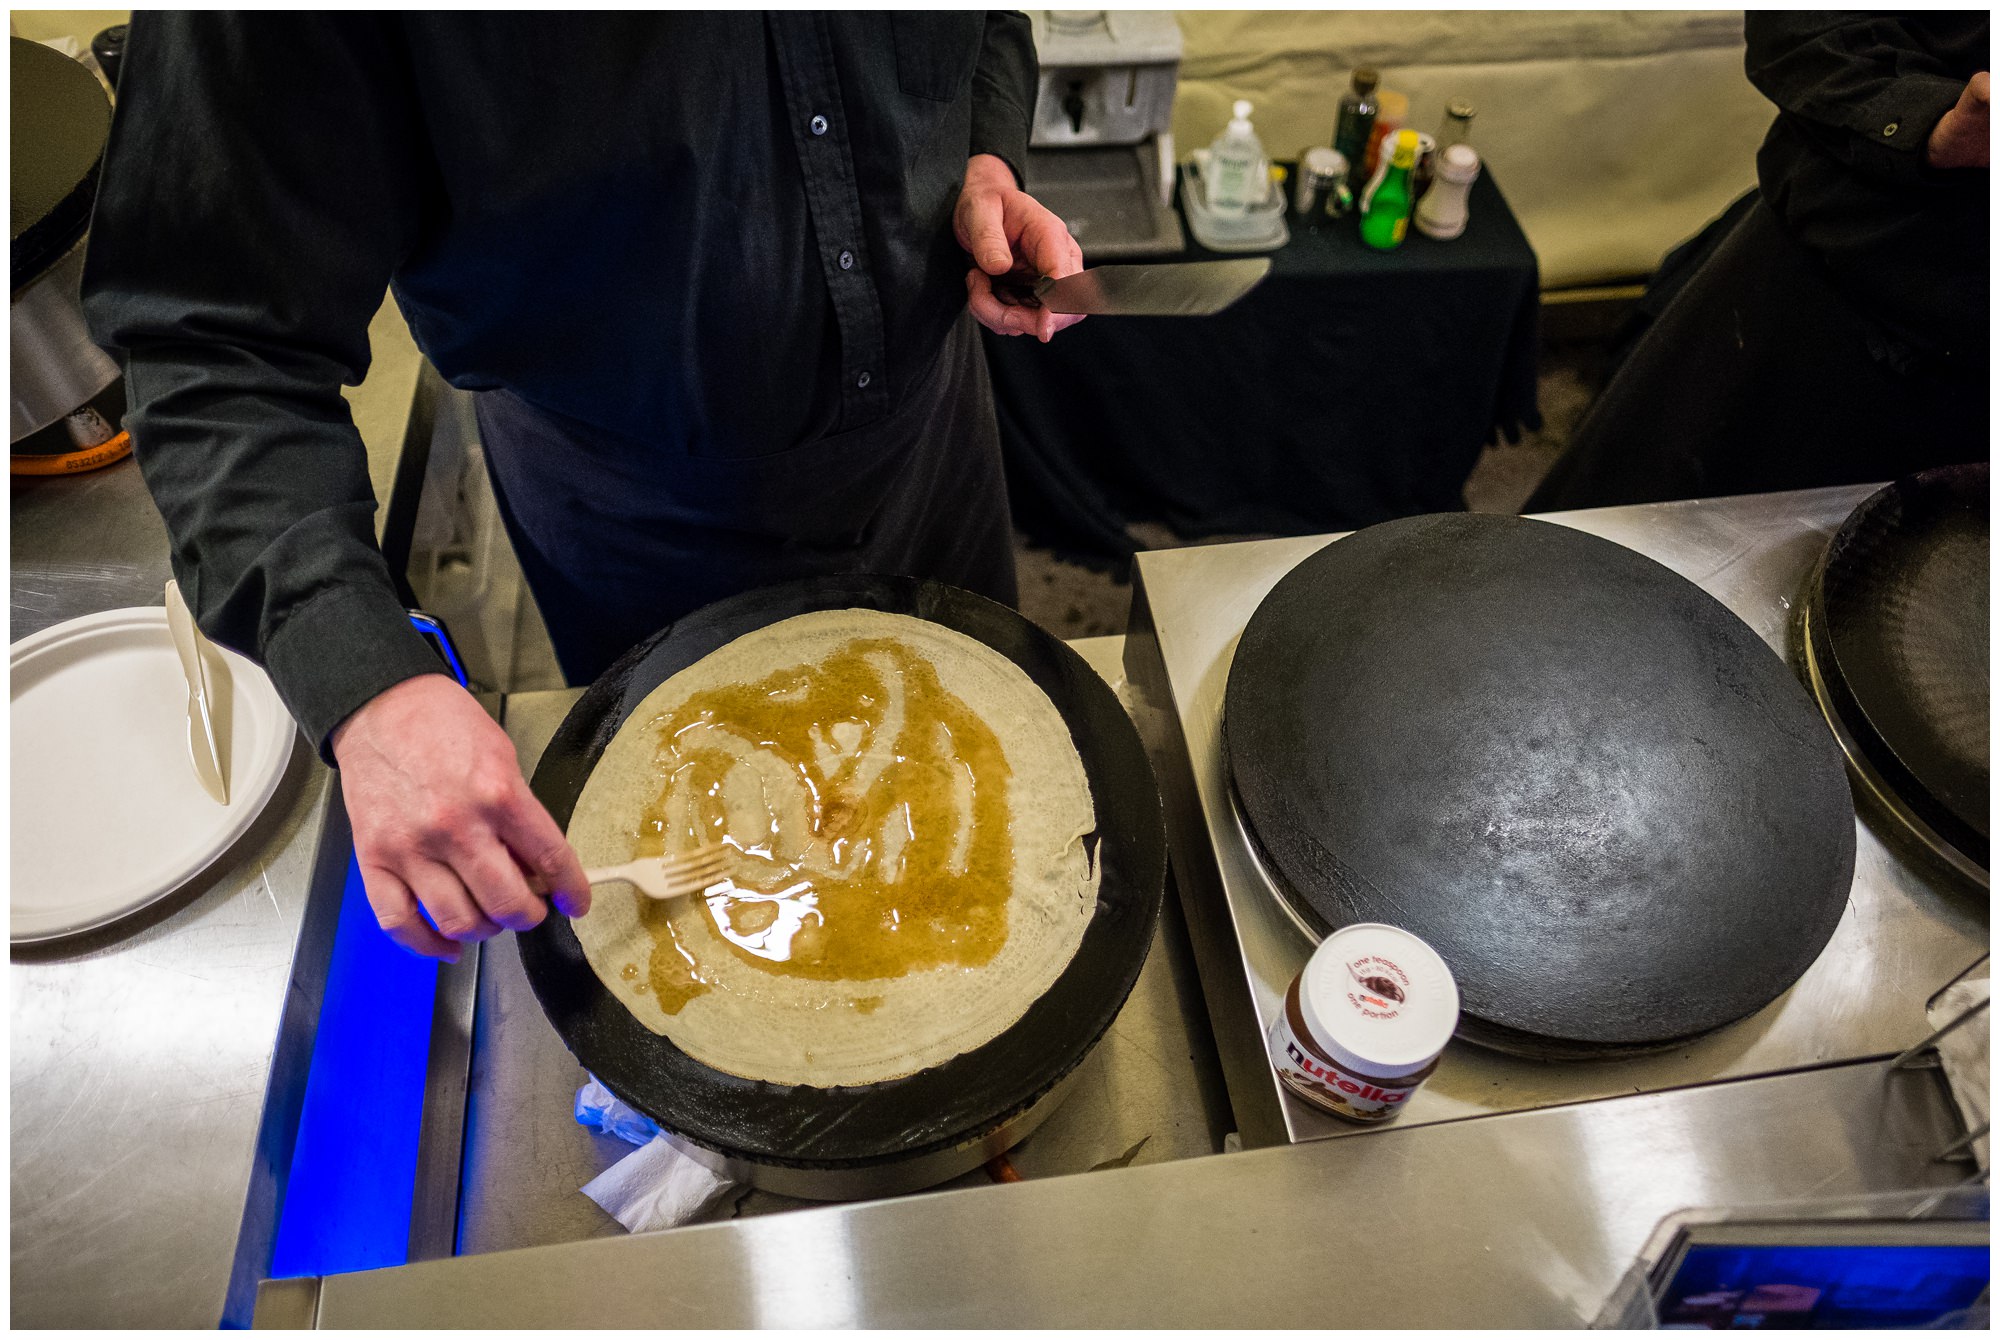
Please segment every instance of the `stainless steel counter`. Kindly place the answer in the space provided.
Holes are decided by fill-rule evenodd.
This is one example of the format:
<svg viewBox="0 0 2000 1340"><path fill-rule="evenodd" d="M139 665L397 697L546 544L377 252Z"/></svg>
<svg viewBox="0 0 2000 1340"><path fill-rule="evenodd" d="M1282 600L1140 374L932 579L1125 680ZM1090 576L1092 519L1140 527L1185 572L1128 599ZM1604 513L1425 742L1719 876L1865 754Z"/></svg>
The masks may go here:
<svg viewBox="0 0 2000 1340"><path fill-rule="evenodd" d="M1961 1172L1933 1157L1960 1132L1936 1075L1819 1056L1786 1073L1580 1102L1602 1088L1594 1077L1563 1091L1562 1067L1491 1072L1483 1083L1520 1086L1526 1110L1452 1121L1444 1110L1344 1139L1289 1143L1274 1103L1246 1139L1276 1147L1215 1155L1214 1100L1174 1123L1164 1148L1155 1109L1184 1037L1160 1022L1175 1008L1198 1020L1173 919L1130 1005L1100 1052L1099 1096L1081 1093L1018 1153L1021 1185L966 1184L893 1200L807 1209L754 1197L735 1220L647 1235L625 1235L574 1190L625 1149L576 1128L567 1108L582 1074L539 1014L507 939L492 943L481 970L457 1256L381 1271L270 1283L259 1296L259 1325L1067 1325L1575 1325L1594 1316L1659 1221L1671 1212L1953 1184ZM1734 574L1774 590L1803 570L1820 537L1794 527L1757 528L1709 506L1657 519L1656 550L1727 590ZM1976 907L1959 910L1884 852L1868 857L1891 891L1849 919L1912 940L1905 968L1846 975L1857 991L1908 983L1984 929ZM513 696L505 718L526 762L536 758L573 694ZM1192 784L1168 817L1178 863L1215 862ZM1238 1117L1257 1110L1237 1092L1247 1071L1268 1074L1258 1044L1218 1038ZM1120 692L1150 738L1180 720L1171 691ZM1151 1123L1153 1138L1130 1168L1036 1177L1108 1159ZM1444 1084L1457 1116L1487 1114L1511 1100ZM1240 626L1255 598L1210 590L1211 619ZM1181 899L1190 917L1231 911L1213 887ZM1784 1029L1760 1025L1733 1043L1739 1058ZM1201 964L1208 1010L1226 1017L1209 961ZM1481 1058L1454 1053L1446 1073L1477 1074ZM1769 637L1783 620L1764 610L1752 621ZM1116 649L1103 643L1085 650L1102 670ZM1124 661L1143 665L1146 647L1135 639ZM1286 542L1293 562L1318 542ZM1244 991L1233 1022L1254 1017ZM1140 569L1153 594L1154 555Z"/></svg>
<svg viewBox="0 0 2000 1340"><path fill-rule="evenodd" d="M325 1324L1368 1324L1571 1324L1592 1314L1658 1219L1677 1208L1950 1183L1958 1174L1929 1158L1958 1132L1933 1075L1840 1064L1759 1079L1446 1123L1438 1113L1363 1137L1217 1156L1229 1115L1207 1033L1176 902L1132 998L1067 1105L1014 1155L1025 1182L995 1187L976 1175L934 1194L819 1209L755 1193L730 1223L628 1237L576 1189L627 1148L576 1127L568 1105L581 1076L528 992L509 936L481 955L468 1081L439 1065L425 1133L458 1150L454 1102L464 1101L463 1164L439 1196L420 1184L418 1214L455 1224L458 1257L268 1288L258 1319ZM67 943L14 952L12 972L12 1319L16 1325L199 1326L242 1321L270 1248L349 848L329 775L302 749L268 815L216 871L131 922ZM95 609L154 602L165 574L163 533L129 463L98 476L15 488L13 636ZM1864 864L1893 896L1852 909L1848 920L1903 939L1906 972L1845 975L1853 992L1895 992L1928 972L1934 932L1947 949L1985 932L1980 908L1961 914L1863 830ZM1799 570L1818 538L1743 527L1716 504L1675 523L1664 550L1698 566L1739 545L1703 582ZM536 758L574 694L515 695L504 716L526 763ZM1149 732L1175 717L1171 698L1126 698ZM1116 684L1122 655L1115 639L1079 647ZM465 1056L454 1011L433 1042L433 1059ZM1122 1156L1144 1137L1130 1168L1062 1176ZM1781 1027L1748 1035L1737 1054L1754 1058ZM1844 508L1822 500L1820 531ZM1224 905L1187 893L1189 912ZM1140 568L1151 595L1157 555Z"/></svg>
<svg viewBox="0 0 2000 1340"><path fill-rule="evenodd" d="M345 826L327 771L301 742L266 813L216 866L159 904L99 933L13 951L10 971L11 1319L15 1326L203 1327L249 1320L256 1282L267 1271L281 1185L290 1155L348 852ZM11 482L10 640L100 609L160 604L168 572L166 532L132 459L91 474ZM392 477L417 379L413 349L406 360L386 359L350 398L381 477Z"/></svg>
<svg viewBox="0 0 2000 1340"><path fill-rule="evenodd" d="M1929 1156L1955 1129L1933 1077L1876 1063L1461 1122L1391 1128L1361 1137L779 1215L659 1233L464 1257L272 1287L259 1301L259 1326L951 1327L1430 1327L1577 1326L1595 1316L1660 1219L1684 1207L1753 1204L1948 1184L1957 1177Z"/></svg>
<svg viewBox="0 0 2000 1340"><path fill-rule="evenodd" d="M15 477L11 484L10 583L10 643L66 619L103 610L161 604L168 571L168 535L131 457L104 469L79 476Z"/></svg>
<svg viewBox="0 0 2000 1340"><path fill-rule="evenodd" d="M547 1022L523 975L513 936L489 942L482 957L467 1112L457 1251L468 1254L623 1235L626 1231L578 1190L633 1147L578 1126L570 1108L585 1074ZM1010 1158L1025 1179L1085 1171L1140 1146L1132 1162L1141 1165L1215 1153L1229 1129L1227 1106L1175 900L1170 897L1144 969L1124 1010L1086 1064L1070 1097ZM529 773L580 690L509 694L503 720ZM1122 688L1122 638L1096 638L1072 644L1114 685ZM808 1203L761 1191L746 1194L736 1209L743 1217L798 1208ZM950 1185L978 1187L991 1179L979 1170Z"/></svg>
<svg viewBox="0 0 2000 1340"><path fill-rule="evenodd" d="M327 810L328 773L302 749L265 816L219 866L176 895L116 927L68 942L14 950L10 972L11 1318L14 1326L213 1326L227 1313L244 1321L276 1227L278 1181L289 1161L285 1109L295 1121L332 921L311 909L316 849Z"/></svg>
<svg viewBox="0 0 2000 1340"><path fill-rule="evenodd" d="M1127 662L1167 805L1174 863L1235 1114L1247 1146L1352 1135L1358 1129L1306 1106L1283 1089L1264 1058L1262 1040L1313 943L1260 874L1232 804L1220 743L1221 701L1238 636L1262 597L1299 561L1336 537L1326 536L1180 549L1139 555ZM1746 1020L1664 1053L1614 1063L1530 1062L1457 1042L1399 1120L1407 1126L1895 1054L1926 1035L1926 999L1987 949L1987 901L1867 812L1859 816L1856 872L1847 909L1829 945L1811 969L1777 1001ZM1665 564L1720 599L1782 655L1793 656L1795 600L1832 531L1871 489L1865 486L1559 514L1544 518L1618 541Z"/></svg>
<svg viewBox="0 0 2000 1340"><path fill-rule="evenodd" d="M13 949L10 972L11 1318L16 1326L213 1326L226 1312L244 1321L276 1221L277 1182L285 1161L283 1118L308 1058L316 992L312 959L331 939L331 920L308 909L329 791L327 770L301 745L267 811L221 863L166 900L110 928L66 941ZM166 532L130 460L89 476L16 483L13 498L12 637L102 609L159 603L166 570Z"/></svg>

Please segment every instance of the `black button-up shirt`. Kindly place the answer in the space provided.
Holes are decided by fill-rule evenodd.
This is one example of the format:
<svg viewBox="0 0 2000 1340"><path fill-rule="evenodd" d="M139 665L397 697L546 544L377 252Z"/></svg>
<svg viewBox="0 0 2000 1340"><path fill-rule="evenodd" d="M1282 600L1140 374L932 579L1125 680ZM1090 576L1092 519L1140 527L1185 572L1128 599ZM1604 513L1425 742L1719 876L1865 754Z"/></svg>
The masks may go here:
<svg viewBox="0 0 2000 1340"><path fill-rule="evenodd" d="M135 13L86 265L85 304L96 337L124 358L136 455L172 534L175 570L208 633L259 658L315 742L375 692L437 665L408 627L376 544L365 454L337 388L364 375L369 317L391 286L420 347L455 387L501 389L579 422L697 456L761 456L883 420L929 369L964 304L967 261L950 221L968 156L992 152L1021 174L1036 74L1028 23L1019 13L237 14Z"/></svg>
<svg viewBox="0 0 2000 1340"><path fill-rule="evenodd" d="M1745 15L1747 77L1781 109L1757 157L1761 194L1788 234L1814 256L1838 290L1901 341L1920 351L1984 371L1989 343L1988 172L1984 169L1931 169L1924 158L1928 137L1975 73L1989 69L1989 15L1983 10L1952 13L1780 12Z"/></svg>

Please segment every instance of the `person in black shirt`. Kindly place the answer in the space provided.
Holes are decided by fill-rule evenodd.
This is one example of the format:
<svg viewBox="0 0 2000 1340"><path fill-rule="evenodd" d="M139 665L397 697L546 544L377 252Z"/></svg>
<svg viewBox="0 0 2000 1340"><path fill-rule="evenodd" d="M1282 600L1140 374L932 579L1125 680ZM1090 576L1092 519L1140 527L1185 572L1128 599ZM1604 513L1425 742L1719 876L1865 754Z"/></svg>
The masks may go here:
<svg viewBox="0 0 2000 1340"><path fill-rule="evenodd" d="M537 924L548 906L580 916L589 899L574 853L526 787L505 734L439 668L408 622L376 543L366 457L338 389L365 373L369 318L389 286L423 351L452 385L476 392L481 434L504 520L571 682L589 680L628 646L684 612L752 585L817 573L883 571L932 576L1011 601L1013 553L990 394L973 325L1047 339L1072 319L1001 304L993 275L1075 273L1082 255L1060 220L1019 189L1037 73L1026 18L1003 13L147 13L134 14L86 267L84 303L96 337L124 361L136 457L171 532L173 568L205 632L260 659L307 734L338 767L367 892L385 930L412 951L455 959L458 943Z"/></svg>
<svg viewBox="0 0 2000 1340"><path fill-rule="evenodd" d="M1988 194L1989 17L1984 13L1793 13L1746 14L1746 67L1751 82L1780 108L1757 159L1758 185L1676 263L1672 256L1640 310L1654 318L1578 428L1573 444L1526 505L1531 512L1887 480L1930 466L1987 458L1989 349Z"/></svg>

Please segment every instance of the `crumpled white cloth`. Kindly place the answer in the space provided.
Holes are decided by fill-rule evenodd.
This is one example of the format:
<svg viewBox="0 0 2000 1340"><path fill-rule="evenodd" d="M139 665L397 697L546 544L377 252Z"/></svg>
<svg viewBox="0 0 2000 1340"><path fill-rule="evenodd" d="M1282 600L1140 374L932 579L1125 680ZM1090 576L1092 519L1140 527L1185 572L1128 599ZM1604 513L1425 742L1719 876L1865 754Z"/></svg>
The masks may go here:
<svg viewBox="0 0 2000 1340"><path fill-rule="evenodd" d="M1968 1131L1986 1122L1990 1114L1990 1007L1940 1039L1935 1046ZM1930 1024L1938 1029L1990 999L1991 983L1989 977L1956 983L1940 994L1927 1012ZM1982 1136L1971 1144L1979 1169L1990 1169L1990 1137Z"/></svg>
<svg viewBox="0 0 2000 1340"><path fill-rule="evenodd" d="M578 1091L574 1112L579 1123L641 1146L584 1186L581 1191L633 1233L681 1226L698 1220L725 1203L732 1206L743 1185L721 1175L677 1148L656 1124L617 1099L593 1077Z"/></svg>

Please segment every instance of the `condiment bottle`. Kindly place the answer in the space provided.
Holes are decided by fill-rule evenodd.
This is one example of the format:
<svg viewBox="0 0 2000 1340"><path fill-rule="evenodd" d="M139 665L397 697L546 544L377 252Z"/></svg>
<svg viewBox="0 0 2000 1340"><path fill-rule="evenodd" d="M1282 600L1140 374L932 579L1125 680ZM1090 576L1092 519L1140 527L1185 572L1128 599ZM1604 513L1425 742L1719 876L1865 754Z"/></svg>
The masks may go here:
<svg viewBox="0 0 2000 1340"><path fill-rule="evenodd" d="M1411 179L1418 149L1417 132L1405 130L1398 133L1391 156L1389 169L1362 202L1361 234L1363 242L1375 249L1390 250L1400 245L1405 237L1414 201Z"/></svg>
<svg viewBox="0 0 2000 1340"><path fill-rule="evenodd" d="M1412 179L1413 197L1420 202L1431 183L1436 153L1436 140L1427 133L1418 132L1418 145Z"/></svg>
<svg viewBox="0 0 2000 1340"><path fill-rule="evenodd" d="M1461 99L1448 104L1445 118L1437 137L1438 152L1441 153L1455 144L1470 144L1470 125L1475 115L1475 107L1468 102Z"/></svg>
<svg viewBox="0 0 2000 1340"><path fill-rule="evenodd" d="M1333 1115L1364 1124L1393 1119L1433 1071L1457 1024L1460 1002L1455 982L1445 962L1421 939L1408 931L1377 923L1359 923L1327 935L1288 989L1283 1009L1267 1035L1270 1059L1283 1084L1305 1101Z"/></svg>
<svg viewBox="0 0 2000 1340"><path fill-rule="evenodd" d="M1363 154L1363 173L1372 176L1375 172L1381 159L1386 156L1407 119L1409 101L1407 96L1394 90L1382 89L1377 94L1379 109Z"/></svg>
<svg viewBox="0 0 2000 1340"><path fill-rule="evenodd" d="M1341 98L1333 139L1333 148L1344 156L1352 172L1359 172L1379 109L1375 94L1379 79L1376 70L1361 67L1353 72L1351 90Z"/></svg>
<svg viewBox="0 0 2000 1340"><path fill-rule="evenodd" d="M1314 146L1303 151L1299 162L1293 207L1309 231L1316 229L1327 220L1344 213L1347 206L1347 162L1338 151L1322 146Z"/></svg>
<svg viewBox="0 0 2000 1340"><path fill-rule="evenodd" d="M1211 145L1203 182L1208 207L1213 214L1241 218L1252 207L1261 206L1267 198L1270 187L1267 159L1249 120L1253 105L1248 100L1237 100L1233 107L1233 118L1223 133Z"/></svg>
<svg viewBox="0 0 2000 1340"><path fill-rule="evenodd" d="M1469 145L1461 143L1444 150L1438 155L1432 188L1423 196L1414 216L1416 227L1427 236L1440 240L1454 239L1463 233L1469 218L1469 192L1481 166L1477 152Z"/></svg>

